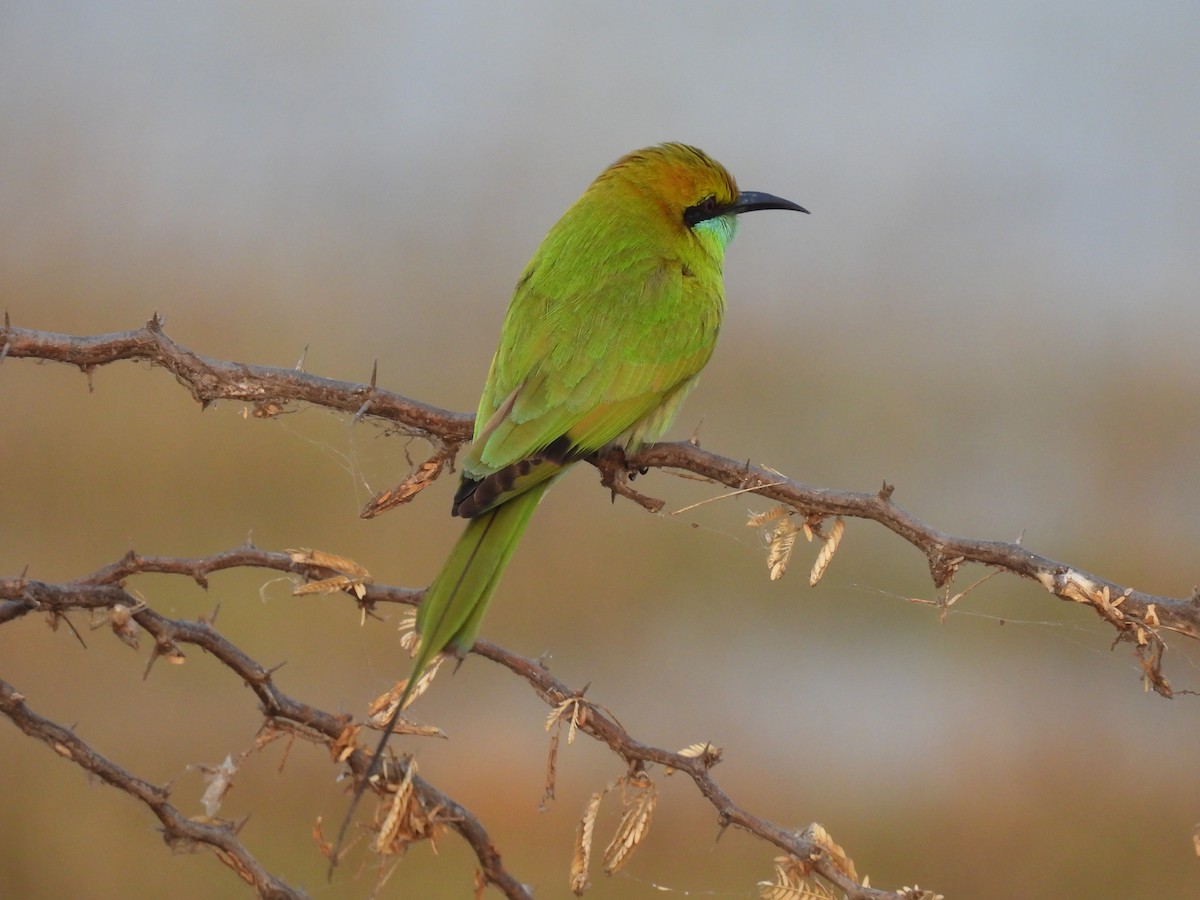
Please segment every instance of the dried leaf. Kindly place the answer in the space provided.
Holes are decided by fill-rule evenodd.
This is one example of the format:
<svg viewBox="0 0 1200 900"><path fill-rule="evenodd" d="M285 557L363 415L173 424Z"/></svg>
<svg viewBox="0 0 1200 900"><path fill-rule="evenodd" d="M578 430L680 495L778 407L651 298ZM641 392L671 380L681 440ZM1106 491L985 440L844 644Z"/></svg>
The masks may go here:
<svg viewBox="0 0 1200 900"><path fill-rule="evenodd" d="M569 746L574 742L577 727L585 723L586 719L587 706L582 697L572 697L563 701L547 715L546 730L550 731L556 722L561 723L569 711L567 720L569 724L568 741Z"/></svg>
<svg viewBox="0 0 1200 900"><path fill-rule="evenodd" d="M695 743L677 751L677 755L687 758L695 758L706 757L706 764L710 766L719 761L722 753L722 748L717 747L708 742ZM676 769L668 765L665 770L665 774L672 775Z"/></svg>
<svg viewBox="0 0 1200 900"><path fill-rule="evenodd" d="M357 737L361 727L351 722L345 727L331 746L330 751L332 758L338 762L343 762L353 753L357 746Z"/></svg>
<svg viewBox="0 0 1200 900"><path fill-rule="evenodd" d="M793 551L796 538L800 531L798 527L788 519L778 524L768 535L770 543L768 551L767 562L770 580L774 581L779 579L785 573Z"/></svg>
<svg viewBox="0 0 1200 900"><path fill-rule="evenodd" d="M1112 603L1111 592L1109 586L1104 586L1100 590L1093 598L1096 605L1100 607L1103 612L1118 621L1124 621L1125 616L1117 607L1123 598L1119 598L1117 604Z"/></svg>
<svg viewBox="0 0 1200 900"><path fill-rule="evenodd" d="M565 712L576 702L576 698L568 698L557 705L547 714L545 728L548 733L556 724L561 726L561 721Z"/></svg>
<svg viewBox="0 0 1200 900"><path fill-rule="evenodd" d="M782 505L778 505L766 511L759 513L751 512L746 523L747 527L758 528L762 528L768 524L780 519L785 519L791 515L791 510L787 507Z"/></svg>
<svg viewBox="0 0 1200 900"><path fill-rule="evenodd" d="M605 873L611 875L620 869L628 859L632 852L647 834L657 801L657 789L647 776L642 775L637 784L639 790L631 797L626 799L623 816L614 836L605 851L603 865Z"/></svg>
<svg viewBox="0 0 1200 900"><path fill-rule="evenodd" d="M101 610L93 611L90 627L93 631L107 624L118 638L127 645L135 649L139 648L139 638L140 630L133 616L147 608L146 602L138 602L136 606L130 607L121 603L114 604L108 611Z"/></svg>
<svg viewBox="0 0 1200 900"><path fill-rule="evenodd" d="M403 779L386 803L386 813L371 847L377 853L388 855L399 852L409 843L423 835L404 826L413 824L414 814L413 805L419 806L413 794L413 779L417 768L415 760L410 758ZM423 819L418 812L416 818Z"/></svg>
<svg viewBox="0 0 1200 900"><path fill-rule="evenodd" d="M810 583L814 584L821 577L840 541L844 527L843 520L839 516L830 535L826 537L816 529L823 517L817 515L806 516L798 527L792 520L794 511L785 506L780 505L762 513L751 513L746 525L763 529L763 536L769 546L767 563L771 580L777 580L785 573L792 554L797 536L802 532L810 543L816 534L822 537L824 546L810 577Z"/></svg>
<svg viewBox="0 0 1200 900"><path fill-rule="evenodd" d="M395 705L404 691L410 678L401 680L390 690L376 698L368 707L368 724L376 728L383 728L394 711ZM417 684L405 703L404 709L408 709L416 699L422 695L429 687L446 658L446 654L439 654L417 677ZM418 733L401 730L398 723L395 733Z"/></svg>
<svg viewBox="0 0 1200 900"><path fill-rule="evenodd" d="M395 506L409 502L420 492L433 483L447 464L449 458L441 453L420 464L414 472L399 485L381 492L369 500L360 513L360 518L372 518Z"/></svg>
<svg viewBox="0 0 1200 900"><path fill-rule="evenodd" d="M233 785L233 777L239 768L228 754L224 761L216 767L201 767L205 773L204 778L208 785L201 798L207 816L212 817L218 812L222 801Z"/></svg>
<svg viewBox="0 0 1200 900"><path fill-rule="evenodd" d="M588 703L580 696L568 698L560 703L548 714L545 727L551 734L547 760L546 786L543 795L541 808L545 809L546 801L554 799L556 782L557 756L562 727L564 720L569 724L567 741L568 745L573 744L577 731L577 727L583 725L587 719Z"/></svg>
<svg viewBox="0 0 1200 900"><path fill-rule="evenodd" d="M134 649L138 648L139 643L137 622L133 620L133 616L136 611L131 609L123 604L115 604L111 612L111 625L113 633L125 643ZM145 608L145 604L139 604L140 608Z"/></svg>
<svg viewBox="0 0 1200 900"><path fill-rule="evenodd" d="M840 543L845 527L843 518L839 515L835 520L828 536L824 538L822 547L812 568L809 579L810 586L815 586L820 580L832 559Z"/></svg>
<svg viewBox="0 0 1200 900"><path fill-rule="evenodd" d="M607 789L594 793L589 800L579 823L570 873L570 884L572 892L577 896L581 896L591 884L588 874L593 838L594 826L601 801Z"/></svg>
<svg viewBox="0 0 1200 900"><path fill-rule="evenodd" d="M810 863L790 855L775 858L775 881L758 883L761 900L833 900L834 894L819 881L808 881L812 871Z"/></svg>
<svg viewBox="0 0 1200 900"><path fill-rule="evenodd" d="M377 833L370 847L377 853L386 856L395 856L401 854L415 841L427 839L432 842L434 851L437 852L437 840L447 827L443 809L440 805L428 810L412 787L416 772L416 762L410 757L404 759L404 776L400 784L383 799L377 809L373 827Z"/></svg>
<svg viewBox="0 0 1200 900"><path fill-rule="evenodd" d="M302 548L286 550L293 562L325 568L371 583L372 577L368 570L350 558L315 549Z"/></svg>
<svg viewBox="0 0 1200 900"><path fill-rule="evenodd" d="M411 657L415 655L419 647L420 637L416 630L416 624L417 610L406 611L401 617L398 629L401 633L400 642L401 647L407 651Z"/></svg>
<svg viewBox="0 0 1200 900"><path fill-rule="evenodd" d="M366 586L373 583L373 579L368 570L352 559L324 551L306 548L286 550L293 562L332 570L338 574L329 578L312 581L294 588L292 596L301 596L324 593L351 592L360 600L366 595Z"/></svg>
<svg viewBox="0 0 1200 900"><path fill-rule="evenodd" d="M571 710L571 723L566 730L566 745L570 745L575 743L575 733L583 722L583 720L587 718L588 708L581 703L575 703L575 710Z"/></svg>
<svg viewBox="0 0 1200 900"><path fill-rule="evenodd" d="M329 578L302 584L294 588L292 592L292 596L303 596L315 594L325 594L343 592L353 593L360 601L366 596L366 586L373 582L369 579L365 580L344 575L337 575Z"/></svg>
<svg viewBox="0 0 1200 900"><path fill-rule="evenodd" d="M806 830L806 834L817 846L821 848L834 866L845 875L853 880L858 882L858 878L854 865L841 846L834 842L826 830L818 823L812 823Z"/></svg>

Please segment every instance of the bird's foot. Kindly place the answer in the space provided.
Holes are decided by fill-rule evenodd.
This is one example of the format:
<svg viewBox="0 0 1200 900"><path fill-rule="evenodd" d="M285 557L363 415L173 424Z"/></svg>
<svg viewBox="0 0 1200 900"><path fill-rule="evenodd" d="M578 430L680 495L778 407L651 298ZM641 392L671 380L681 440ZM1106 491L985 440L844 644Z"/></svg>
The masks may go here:
<svg viewBox="0 0 1200 900"><path fill-rule="evenodd" d="M624 448L614 447L592 460L601 473L601 484L611 489L613 502L618 494L627 498L653 513L660 512L665 505L665 501L642 494L631 487L629 483L639 474L647 474L648 468L642 467L634 468L629 464Z"/></svg>

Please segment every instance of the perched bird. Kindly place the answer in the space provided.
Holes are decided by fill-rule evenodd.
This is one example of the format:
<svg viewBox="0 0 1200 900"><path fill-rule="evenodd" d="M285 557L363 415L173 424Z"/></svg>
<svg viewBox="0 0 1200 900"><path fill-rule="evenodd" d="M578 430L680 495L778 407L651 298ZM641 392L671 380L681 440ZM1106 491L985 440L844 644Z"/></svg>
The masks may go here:
<svg viewBox="0 0 1200 900"><path fill-rule="evenodd" d="M461 461L462 477L451 512L470 521L425 595L416 618L420 642L414 667L356 797L374 772L389 734L424 668L442 652L462 658L470 651L491 597L517 543L547 488L574 462L616 445L630 451L658 437L669 425L713 351L724 312L723 257L742 213L763 209L808 210L771 194L741 191L725 168L696 148L673 142L632 152L609 166L551 229L517 283L478 408L472 447Z"/></svg>

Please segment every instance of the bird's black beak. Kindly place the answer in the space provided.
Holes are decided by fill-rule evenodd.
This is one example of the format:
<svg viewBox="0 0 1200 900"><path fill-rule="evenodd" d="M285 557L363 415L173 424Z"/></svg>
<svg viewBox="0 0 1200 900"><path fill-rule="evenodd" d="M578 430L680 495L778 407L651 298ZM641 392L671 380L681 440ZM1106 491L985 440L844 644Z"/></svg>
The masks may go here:
<svg viewBox="0 0 1200 900"><path fill-rule="evenodd" d="M770 209L791 210L808 214L808 210L793 202L767 193L750 191L742 191L732 206L732 210L736 214L752 211Z"/></svg>

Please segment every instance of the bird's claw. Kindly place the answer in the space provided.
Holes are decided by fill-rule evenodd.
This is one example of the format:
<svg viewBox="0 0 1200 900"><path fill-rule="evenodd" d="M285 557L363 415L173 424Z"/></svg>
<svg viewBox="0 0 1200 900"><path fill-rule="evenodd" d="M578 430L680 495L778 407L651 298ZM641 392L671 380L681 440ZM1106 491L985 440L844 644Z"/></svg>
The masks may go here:
<svg viewBox="0 0 1200 900"><path fill-rule="evenodd" d="M601 474L601 484L611 489L613 503L618 494L627 498L653 513L660 512L665 505L665 501L645 495L633 489L629 483L639 474L648 474L649 467L630 467L624 448L615 447L594 460Z"/></svg>

